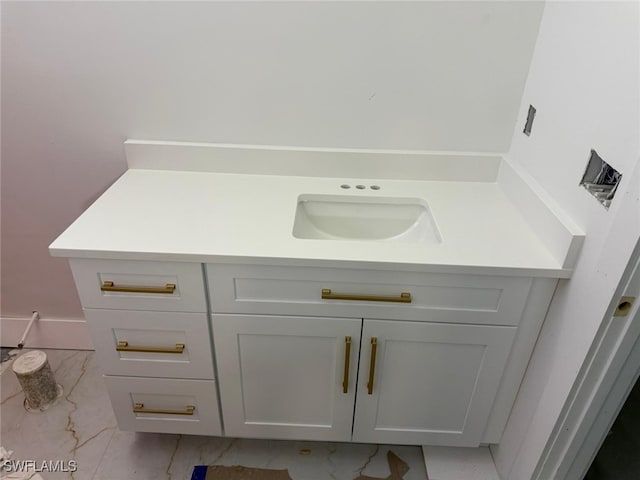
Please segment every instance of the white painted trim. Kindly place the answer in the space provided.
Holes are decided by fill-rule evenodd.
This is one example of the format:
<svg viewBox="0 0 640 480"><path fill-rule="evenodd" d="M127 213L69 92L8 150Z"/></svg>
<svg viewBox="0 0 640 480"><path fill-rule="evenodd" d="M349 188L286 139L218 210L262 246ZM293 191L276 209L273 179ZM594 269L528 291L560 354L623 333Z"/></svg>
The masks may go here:
<svg viewBox="0 0 640 480"><path fill-rule="evenodd" d="M584 476L621 408L640 372L640 241L638 241L622 279L608 308L608 320L603 323L559 419L534 473L533 480L556 478L566 480L581 480ZM612 317L620 298L624 296L634 296L638 299L628 317Z"/></svg>
<svg viewBox="0 0 640 480"><path fill-rule="evenodd" d="M94 349L86 321L81 319L51 319L41 318L34 323L25 342L25 349L37 348L92 350ZM0 317L0 330L1 334L0 343L6 347L16 347L29 322L32 317Z"/></svg>
<svg viewBox="0 0 640 480"><path fill-rule="evenodd" d="M422 446L422 448L427 472L428 480L500 480L493 461L490 451L488 447L471 448Z"/></svg>
<svg viewBox="0 0 640 480"><path fill-rule="evenodd" d="M495 182L502 156L497 153L450 152L434 151L345 149L314 148L262 145L247 145L137 140L125 140L124 146L129 169L179 170L224 173L351 178L385 178L415 180L464 181Z"/></svg>

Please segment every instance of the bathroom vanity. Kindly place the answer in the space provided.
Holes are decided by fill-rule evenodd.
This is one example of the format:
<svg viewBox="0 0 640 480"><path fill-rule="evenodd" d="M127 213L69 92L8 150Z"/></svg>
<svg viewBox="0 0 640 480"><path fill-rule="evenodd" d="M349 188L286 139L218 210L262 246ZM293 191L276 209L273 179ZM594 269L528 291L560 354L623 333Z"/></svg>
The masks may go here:
<svg viewBox="0 0 640 480"><path fill-rule="evenodd" d="M127 141L125 147L130 168L49 247L53 255L68 257L118 423L123 430L262 438L460 446L498 443L558 279L570 277L584 235L518 168L499 156L390 151L341 150Z"/></svg>

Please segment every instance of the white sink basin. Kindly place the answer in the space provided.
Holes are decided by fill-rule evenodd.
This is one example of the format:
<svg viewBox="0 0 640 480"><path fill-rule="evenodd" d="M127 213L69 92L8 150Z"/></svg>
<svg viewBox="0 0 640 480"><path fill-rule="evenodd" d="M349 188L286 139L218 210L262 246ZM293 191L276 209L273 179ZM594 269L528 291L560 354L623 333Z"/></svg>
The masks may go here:
<svg viewBox="0 0 640 480"><path fill-rule="evenodd" d="M377 197L370 196L310 195L299 195L293 230L294 237L304 239L365 240L422 243L432 244L441 242L441 236L427 204L424 200L415 198Z"/></svg>

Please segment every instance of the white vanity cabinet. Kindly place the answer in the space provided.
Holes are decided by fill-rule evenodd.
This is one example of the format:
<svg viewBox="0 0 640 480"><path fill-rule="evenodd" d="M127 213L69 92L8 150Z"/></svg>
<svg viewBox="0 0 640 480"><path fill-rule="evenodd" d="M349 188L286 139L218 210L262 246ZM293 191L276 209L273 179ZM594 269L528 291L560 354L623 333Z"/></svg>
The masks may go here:
<svg viewBox="0 0 640 480"><path fill-rule="evenodd" d="M241 437L461 446L475 446L499 439L555 281L547 279L346 268L214 263L203 265L198 263L81 259L69 260L119 427L124 430L223 435Z"/></svg>
<svg viewBox="0 0 640 480"><path fill-rule="evenodd" d="M201 264L193 263L78 259L70 259L70 263L94 345L98 362L105 375L105 382L120 430L219 435L221 431L203 276Z"/></svg>
<svg viewBox="0 0 640 480"><path fill-rule="evenodd" d="M108 190L49 246L53 256L68 257L120 429L128 430L271 438L462 446L499 443L558 279L570 277L585 235L522 169L501 156L441 152L350 150L129 140L124 144L129 168Z"/></svg>
<svg viewBox="0 0 640 480"><path fill-rule="evenodd" d="M231 436L464 446L478 446L483 440L533 280L525 278L441 275L372 270L209 264L207 272L222 409L226 433Z"/></svg>

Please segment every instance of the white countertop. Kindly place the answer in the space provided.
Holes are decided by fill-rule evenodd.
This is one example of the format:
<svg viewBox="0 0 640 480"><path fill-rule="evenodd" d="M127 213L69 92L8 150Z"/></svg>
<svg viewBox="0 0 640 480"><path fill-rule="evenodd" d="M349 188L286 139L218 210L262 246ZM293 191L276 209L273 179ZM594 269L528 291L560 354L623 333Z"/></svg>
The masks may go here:
<svg viewBox="0 0 640 480"><path fill-rule="evenodd" d="M536 232L497 182L406 180L383 178L375 180L234 173L130 169L49 247L54 256L115 259L302 265L388 269L401 267L407 270L437 272L568 277L571 271L550 252L540 232ZM442 242L438 244L422 244L379 241L297 239L292 232L299 194L329 194L384 197L416 197L426 200L441 234ZM341 189L342 183L380 185L380 190Z"/></svg>

